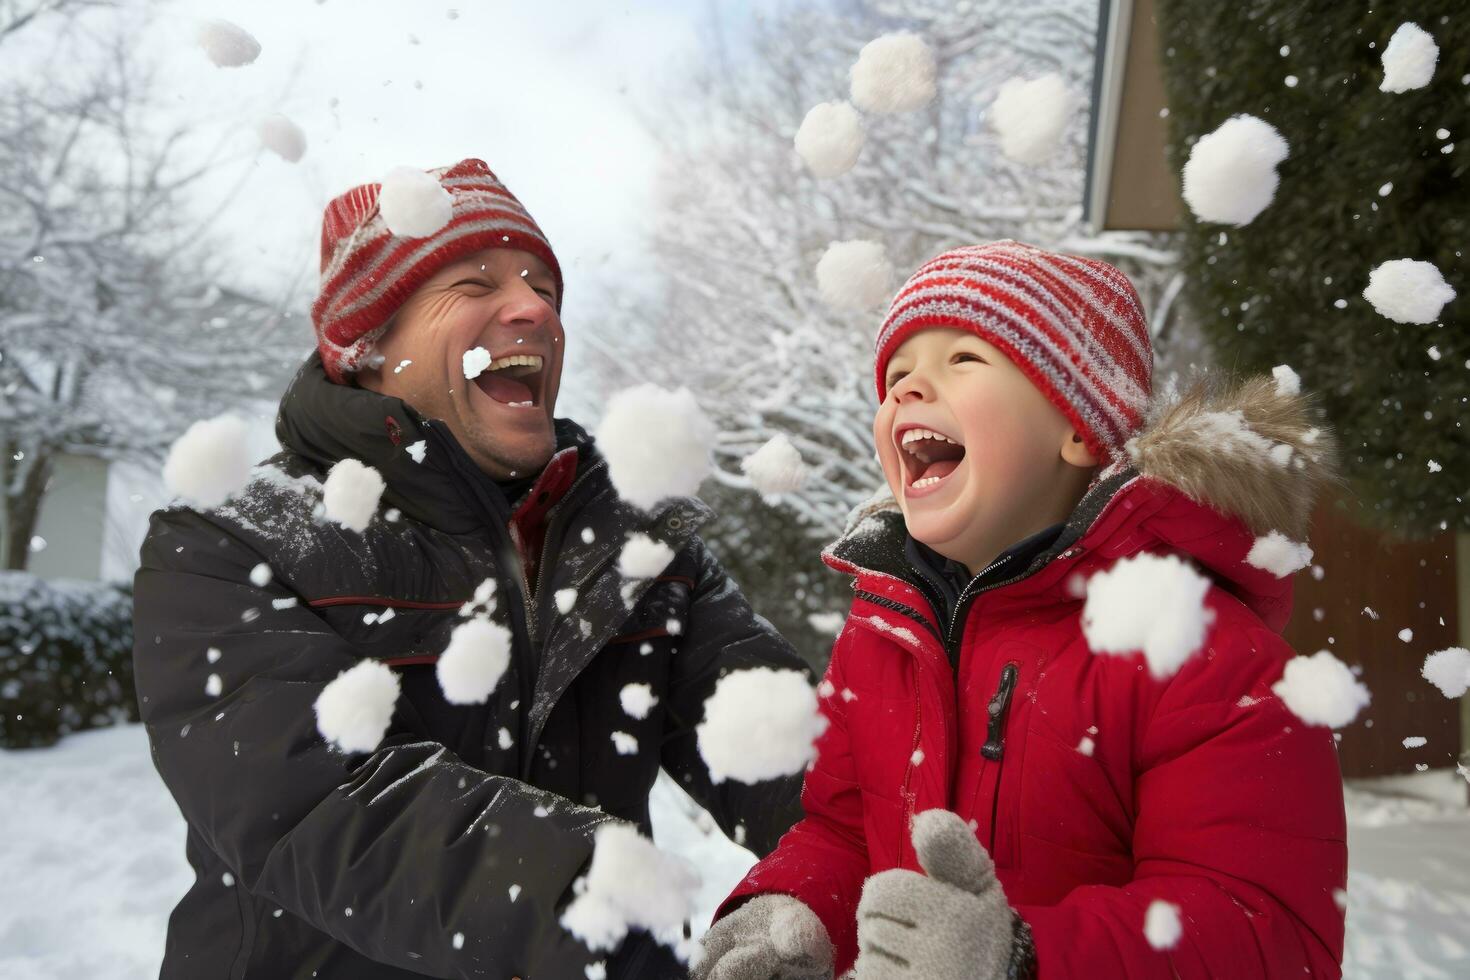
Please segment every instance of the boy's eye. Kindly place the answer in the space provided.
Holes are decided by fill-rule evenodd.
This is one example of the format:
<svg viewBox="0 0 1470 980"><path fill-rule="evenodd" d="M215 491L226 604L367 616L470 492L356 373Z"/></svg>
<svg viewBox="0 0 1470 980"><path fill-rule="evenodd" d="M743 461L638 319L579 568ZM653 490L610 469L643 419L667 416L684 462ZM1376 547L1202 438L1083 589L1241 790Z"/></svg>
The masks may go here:
<svg viewBox="0 0 1470 980"><path fill-rule="evenodd" d="M959 363L968 361L972 361L980 363L988 363L979 355L967 352L962 352L955 354L952 358L952 363Z"/></svg>
<svg viewBox="0 0 1470 980"><path fill-rule="evenodd" d="M906 372L895 372L889 376L886 383L886 387L891 389L906 376Z"/></svg>

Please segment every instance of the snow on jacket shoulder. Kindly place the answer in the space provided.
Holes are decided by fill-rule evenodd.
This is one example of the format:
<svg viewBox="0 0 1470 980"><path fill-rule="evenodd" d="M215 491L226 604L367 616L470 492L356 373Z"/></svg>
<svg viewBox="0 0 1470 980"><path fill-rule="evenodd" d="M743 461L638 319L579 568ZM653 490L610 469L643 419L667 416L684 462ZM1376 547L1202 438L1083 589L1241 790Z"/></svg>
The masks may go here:
<svg viewBox="0 0 1470 980"><path fill-rule="evenodd" d="M1279 635L1290 615L1292 583L1245 561L1257 537L1273 530L1301 540L1317 488L1330 472L1330 440L1310 425L1306 402L1263 378L1224 392L1203 387L1161 400L1124 459L1099 475L1052 548L1016 577L963 597L953 624L943 624L903 557L904 523L890 501L860 507L844 536L823 557L853 577L854 599L820 693L828 727L802 793L806 816L734 891L720 915L751 894L792 893L817 911L837 946L839 974L856 958L856 905L866 876L894 867L918 870L908 833L913 814L941 806L971 820L992 855L1009 901L1030 927L1039 977L1167 977L1338 976L1344 939L1345 814L1332 733L1300 722L1270 690L1293 652ZM1215 616L1201 650L1168 680L1152 678L1140 655L1095 655L1081 632L1082 582L1125 557L1145 553L1182 555L1213 580L1205 601ZM1177 906L1184 935L1171 949L1155 950L1144 936L1145 913L1155 900Z"/></svg>

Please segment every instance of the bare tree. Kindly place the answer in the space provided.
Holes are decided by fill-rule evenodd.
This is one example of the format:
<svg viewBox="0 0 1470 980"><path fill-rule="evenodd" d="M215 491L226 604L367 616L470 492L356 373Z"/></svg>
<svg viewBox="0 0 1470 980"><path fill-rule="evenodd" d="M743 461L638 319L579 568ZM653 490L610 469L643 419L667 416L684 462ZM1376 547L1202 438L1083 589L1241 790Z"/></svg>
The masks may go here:
<svg viewBox="0 0 1470 980"><path fill-rule="evenodd" d="M88 453L108 459L158 459L189 421L216 413L277 382L290 357L285 316L260 304L209 287L212 249L208 221L194 220L185 194L201 177L226 164L223 141L201 153L191 125L165 126L150 71L134 56L135 39L120 28L73 25L60 33L49 68L9 82L0 93L0 455L5 568L22 569L57 453ZM40 14L69 6L58 2L0 6L11 36ZM67 82L74 64L94 66L83 78Z"/></svg>
<svg viewBox="0 0 1470 980"><path fill-rule="evenodd" d="M1160 235L1084 234L1080 211L1086 139L1085 100L1091 86L1096 0L1042 0L1020 5L1001 0L856 0L784 11L759 21L740 43L726 38L713 20L709 56L693 68L680 93L649 123L666 155L654 247L667 283L654 311L612 306L620 343L607 353L612 384L630 381L628 364L643 378L690 385L721 423L717 478L731 487L746 486L737 462L777 432L788 434L814 469L808 487L785 499L816 537L829 538L881 478L872 453L872 342L881 310L849 315L831 310L818 297L813 269L830 242L863 237L883 243L901 278L944 248L1007 237L1107 259L1125 268L1140 289L1156 331L1165 329L1179 284L1173 257ZM920 33L937 54L939 96L918 113L865 118L866 144L856 168L837 179L812 178L793 151L793 135L812 105L848 97L848 71L865 42L896 29ZM1041 166L1023 166L1003 156L984 116L1001 85L1011 77L1032 77L1059 72L1080 106L1054 159Z"/></svg>

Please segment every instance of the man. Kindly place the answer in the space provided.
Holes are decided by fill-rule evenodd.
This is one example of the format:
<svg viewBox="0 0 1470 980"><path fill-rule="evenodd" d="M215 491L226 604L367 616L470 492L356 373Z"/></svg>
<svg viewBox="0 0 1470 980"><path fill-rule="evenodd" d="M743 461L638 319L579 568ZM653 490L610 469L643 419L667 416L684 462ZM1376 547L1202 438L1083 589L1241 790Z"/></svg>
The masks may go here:
<svg viewBox="0 0 1470 980"><path fill-rule="evenodd" d="M322 287L312 312L319 343L282 398L276 429L283 451L262 464L247 489L216 509L167 508L154 513L135 584L136 679L155 763L188 822L187 854L198 878L171 916L162 978L578 977L640 977L683 976L669 952L635 932L612 958L591 953L558 922L592 854L594 829L615 817L649 832L648 794L661 765L710 811L725 832L763 855L799 816L799 777L753 786L710 782L693 730L720 675L754 666L802 669L797 657L726 576L695 533L711 515L700 502L678 497L646 513L618 499L593 441L571 421L553 418L564 352L561 273L553 251L530 215L480 160L432 172L454 202L449 223L425 239L393 236L378 209L379 185L356 187L327 206L322 233ZM319 734L313 704L331 680L366 657L397 671L401 689L389 730L375 752L342 752ZM472 602L512 632L511 664L484 704L450 704L433 665ZM387 483L377 512L361 533L324 517L322 479L344 458L374 467ZM616 559L634 532L668 543L677 557L654 579L624 579ZM620 703L628 684L646 684L654 706L638 718ZM488 368L468 381L464 354L480 346L491 355Z"/></svg>

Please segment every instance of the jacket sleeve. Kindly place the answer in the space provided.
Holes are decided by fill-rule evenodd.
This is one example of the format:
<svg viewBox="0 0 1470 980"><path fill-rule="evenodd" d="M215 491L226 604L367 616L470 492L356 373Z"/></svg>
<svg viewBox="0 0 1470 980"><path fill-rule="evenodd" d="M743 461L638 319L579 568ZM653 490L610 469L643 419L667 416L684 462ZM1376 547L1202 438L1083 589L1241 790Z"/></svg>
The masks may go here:
<svg viewBox="0 0 1470 980"><path fill-rule="evenodd" d="M402 705L378 750L345 755L328 745L317 731L313 704L327 683L360 660L354 649L281 584L252 585L250 571L262 559L228 529L186 509L155 513L135 581L135 658L137 692L157 768L188 823L251 895L278 905L375 961L436 978L579 975L594 957L558 924L561 910L592 851L592 833L606 816L520 782L475 769L407 725ZM205 691L211 672L224 682L218 697Z"/></svg>
<svg viewBox="0 0 1470 980"><path fill-rule="evenodd" d="M1017 908L1031 928L1041 980L1082 975L1174 978L1339 976L1344 936L1346 833L1341 779L1331 732L1298 720L1270 690L1291 650L1278 635L1257 627L1234 633L1245 638L1196 656L1167 686L1138 732L1134 783L1133 880L1120 887L1088 886L1076 889L1057 905ZM1177 906L1182 935L1172 948L1154 950L1144 933L1148 908L1157 900Z"/></svg>
<svg viewBox="0 0 1470 980"><path fill-rule="evenodd" d="M746 598L698 537L691 542L695 573L688 615L668 686L668 706L661 756L662 766L713 817L727 836L761 856L770 852L782 834L800 818L801 774L749 785L733 779L714 785L698 749L696 729L703 717L704 701L713 693L719 679L732 671L761 667L799 671L810 678L810 669L769 622L755 613Z"/></svg>
<svg viewBox="0 0 1470 980"><path fill-rule="evenodd" d="M865 838L861 793L849 739L846 703L841 694L847 687L842 673L851 626L839 636L819 691L819 708L830 723L817 744L818 756L805 776L801 799L805 817L783 836L773 852L756 864L716 912L716 920L735 910L745 899L764 893L783 893L800 899L818 915L835 947L835 974L839 976L851 967L857 956L856 911L870 864Z"/></svg>

